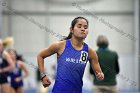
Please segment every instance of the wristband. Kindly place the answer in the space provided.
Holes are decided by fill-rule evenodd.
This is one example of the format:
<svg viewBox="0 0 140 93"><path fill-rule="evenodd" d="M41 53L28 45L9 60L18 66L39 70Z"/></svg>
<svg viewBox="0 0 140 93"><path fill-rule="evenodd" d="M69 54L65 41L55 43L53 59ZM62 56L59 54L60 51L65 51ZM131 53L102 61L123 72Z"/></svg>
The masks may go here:
<svg viewBox="0 0 140 93"><path fill-rule="evenodd" d="M42 80L42 76L43 78L46 74L44 72L40 74Z"/></svg>
<svg viewBox="0 0 140 93"><path fill-rule="evenodd" d="M41 76L41 81L43 81L43 78L47 76L45 74L42 78Z"/></svg>

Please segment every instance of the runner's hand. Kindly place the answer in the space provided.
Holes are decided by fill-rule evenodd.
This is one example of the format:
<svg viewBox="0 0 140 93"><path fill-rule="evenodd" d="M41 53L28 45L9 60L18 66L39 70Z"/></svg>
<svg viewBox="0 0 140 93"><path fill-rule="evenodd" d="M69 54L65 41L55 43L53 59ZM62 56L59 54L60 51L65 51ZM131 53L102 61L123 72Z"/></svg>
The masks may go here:
<svg viewBox="0 0 140 93"><path fill-rule="evenodd" d="M96 78L99 80L103 80L104 78L104 74L101 72L97 72L96 70Z"/></svg>
<svg viewBox="0 0 140 93"><path fill-rule="evenodd" d="M44 87L44 88L49 86L51 83L51 82L47 76L45 76L42 80L42 84Z"/></svg>

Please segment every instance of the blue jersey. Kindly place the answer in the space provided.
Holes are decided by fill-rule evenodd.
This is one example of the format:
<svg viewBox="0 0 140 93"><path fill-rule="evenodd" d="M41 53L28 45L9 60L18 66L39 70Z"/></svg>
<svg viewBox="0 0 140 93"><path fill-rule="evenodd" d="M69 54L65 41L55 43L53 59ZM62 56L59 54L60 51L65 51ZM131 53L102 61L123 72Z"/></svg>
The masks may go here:
<svg viewBox="0 0 140 93"><path fill-rule="evenodd" d="M23 86L23 81L22 80L18 82L15 81L15 78L20 77L22 76L22 72L20 68L19 69L17 62L14 69L10 74L11 82L11 86L14 87L19 87Z"/></svg>
<svg viewBox="0 0 140 93"><path fill-rule="evenodd" d="M84 72L88 59L88 45L84 43L84 45L83 49L79 50L76 50L72 45L70 41L70 39L66 40L66 43L64 51L58 58L57 61L58 59L57 69L57 73L55 83L53 88L52 93L82 93L83 80L82 80Z"/></svg>

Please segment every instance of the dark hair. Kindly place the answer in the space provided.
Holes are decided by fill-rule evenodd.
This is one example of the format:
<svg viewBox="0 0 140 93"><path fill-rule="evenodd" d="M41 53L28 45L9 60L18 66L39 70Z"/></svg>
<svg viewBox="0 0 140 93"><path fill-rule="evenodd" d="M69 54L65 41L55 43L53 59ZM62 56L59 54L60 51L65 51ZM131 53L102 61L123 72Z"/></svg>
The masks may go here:
<svg viewBox="0 0 140 93"><path fill-rule="evenodd" d="M103 35L99 35L101 36L98 36L97 41L97 46L100 48L107 48L109 44L107 37Z"/></svg>
<svg viewBox="0 0 140 93"><path fill-rule="evenodd" d="M86 21L88 25L88 20L86 18L82 17L76 17L76 19L75 17L71 23L71 28L73 29L75 25L78 21L79 19L83 19L86 20ZM64 39L66 40L71 38L72 36L72 32L68 33L70 34Z"/></svg>
<svg viewBox="0 0 140 93"><path fill-rule="evenodd" d="M24 61L25 61L23 58L23 56L19 54L18 56L17 54L17 60Z"/></svg>
<svg viewBox="0 0 140 93"><path fill-rule="evenodd" d="M69 33L69 34L64 40L70 39L72 36L72 32Z"/></svg>

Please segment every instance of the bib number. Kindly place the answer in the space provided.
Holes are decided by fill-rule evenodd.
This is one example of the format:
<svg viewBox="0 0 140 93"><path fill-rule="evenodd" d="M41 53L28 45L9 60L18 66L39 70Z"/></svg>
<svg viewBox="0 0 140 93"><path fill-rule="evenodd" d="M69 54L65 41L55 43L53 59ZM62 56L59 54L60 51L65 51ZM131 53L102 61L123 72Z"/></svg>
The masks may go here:
<svg viewBox="0 0 140 93"><path fill-rule="evenodd" d="M81 55L80 60L81 61L84 63L86 63L88 55L88 53L84 51L81 51Z"/></svg>

